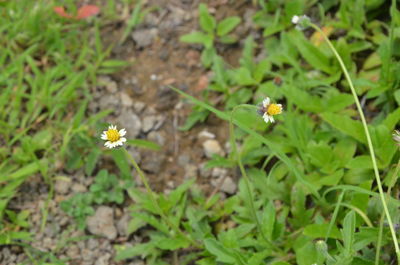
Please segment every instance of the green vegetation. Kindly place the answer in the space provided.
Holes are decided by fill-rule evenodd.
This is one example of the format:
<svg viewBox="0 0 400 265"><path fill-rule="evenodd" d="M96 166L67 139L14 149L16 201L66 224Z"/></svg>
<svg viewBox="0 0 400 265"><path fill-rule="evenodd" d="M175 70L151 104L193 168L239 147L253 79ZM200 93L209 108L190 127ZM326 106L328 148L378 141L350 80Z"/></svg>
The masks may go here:
<svg viewBox="0 0 400 265"><path fill-rule="evenodd" d="M392 133L400 121L400 53L396 49L400 40L400 14L394 1L354 1L261 0L252 2L258 11L252 15L252 27L263 35L258 40L249 35L243 43L243 51L237 65L228 65L216 47L239 43L234 31L245 22L236 15L217 21L204 3L199 5L199 30L180 37L182 42L202 45L202 65L214 73L200 100L174 88L184 99L195 105L182 130L188 130L213 114L230 125L230 140L232 151L225 157L216 155L207 163L206 168L223 167L241 171L237 193L223 200L218 192L207 198L198 188L194 179L187 181L168 194L152 192L141 169L124 148L102 151L98 146L100 132L107 127L101 120L112 111L106 110L88 118L85 112L91 99L90 86L96 86L96 75L116 72L128 63L108 58L112 47L105 47L100 39L102 23L96 18L83 21L60 18L46 1L33 1L23 7L14 1L0 2L0 65L2 70L0 76L0 245L21 244L31 259L47 264L62 264L53 253L38 253L29 247L32 237L29 231L29 211L8 210L9 201L19 196L19 188L34 175L42 177L50 191L48 200L52 200L54 181L60 169L70 172L81 169L88 176L97 174L88 192L78 193L61 203L61 208L76 220L78 227L84 228L86 217L93 214L95 205L118 205L131 200L129 235L139 231L146 240L132 246L116 245L116 260L125 260L140 256L152 265L177 264L219 265L354 264L400 264L397 229L400 223L400 203L398 199L399 150L392 138ZM276 123L266 123L257 113L257 106L267 96L284 106L284 112L276 117ZM118 43L123 42L148 11L138 1ZM293 15L310 14L311 22L302 30L291 23ZM111 158L119 174L98 167L98 162L104 156ZM156 144L139 139L130 139L127 144L157 150L161 149ZM148 190L139 189L132 181L131 162ZM104 21L115 19L113 1L108 1ZM222 99L214 106L211 99L217 96Z"/></svg>

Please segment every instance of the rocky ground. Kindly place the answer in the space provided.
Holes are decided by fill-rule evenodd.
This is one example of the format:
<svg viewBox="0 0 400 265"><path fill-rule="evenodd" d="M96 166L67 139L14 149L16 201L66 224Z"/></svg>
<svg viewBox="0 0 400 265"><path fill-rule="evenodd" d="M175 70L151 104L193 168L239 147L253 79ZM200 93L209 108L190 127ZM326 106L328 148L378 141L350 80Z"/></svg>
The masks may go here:
<svg viewBox="0 0 400 265"><path fill-rule="evenodd" d="M128 138L140 138L153 141L162 146L162 150L157 152L128 148L146 172L154 189L160 192L168 192L187 179L195 177L200 187L209 195L217 187L226 196L235 193L237 186L237 175L222 168L204 170L204 163L214 153L225 155L230 151L227 143L228 127L215 117L210 117L205 124L197 126L188 132L179 131L178 127L182 125L190 109L190 105L182 100L167 86L172 85L197 96L206 87L210 74L202 68L200 61L200 47L179 42L179 36L198 28L197 7L200 1L148 1L147 6L159 6L160 8L148 14L141 25L137 27L125 43L114 48L112 57L135 62L118 74L99 76L99 86L92 88L93 99L89 107L91 114L106 109L115 110L106 121L126 128ZM30 249L18 246L2 247L0 251L0 264L14 265L23 262L30 263L27 257L37 252L50 253L72 265L92 265L121 264L138 265L145 264L140 260L133 260L129 262L115 262L113 258L115 254L114 244L132 245L141 241L140 234L127 236L127 227L130 217L126 206L99 206L95 211L95 215L86 219L87 227L84 231L77 229L75 222L60 209L60 202L79 192L85 192L93 181L93 176L86 176L81 170L72 174L62 171L58 173L66 178L57 178L54 184L54 193L40 176L34 176L21 187L19 195L9 206L14 209L26 209L30 211L30 231L35 235ZM251 5L245 1L238 1L229 8L224 5L226 0L209 2L210 9L217 14L217 19L230 15L239 15L246 21L237 29L239 36L245 37L248 32L250 23L245 23L254 11ZM240 54L240 44L232 47L221 47L221 51L232 64L237 64L237 59ZM108 25L104 30L103 37L110 42L121 32L121 24ZM53 200L48 200L49 196L53 196Z"/></svg>

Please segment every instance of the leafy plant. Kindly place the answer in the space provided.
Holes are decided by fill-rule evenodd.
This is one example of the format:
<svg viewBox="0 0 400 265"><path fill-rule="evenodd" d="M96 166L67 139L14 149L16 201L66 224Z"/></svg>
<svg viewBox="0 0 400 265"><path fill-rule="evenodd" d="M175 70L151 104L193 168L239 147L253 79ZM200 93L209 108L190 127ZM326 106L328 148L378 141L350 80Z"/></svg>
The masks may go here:
<svg viewBox="0 0 400 265"><path fill-rule="evenodd" d="M219 22L210 14L208 10L207 5L203 4L199 4L199 23L202 31L195 31L191 33L181 36L180 40L187 43L194 43L203 45L204 49L201 56L202 62L205 67L210 67L216 55L216 51L214 47L215 43L231 44L237 42L237 38L232 34L230 34L237 26L241 22L241 18L236 16L231 16L226 18Z"/></svg>

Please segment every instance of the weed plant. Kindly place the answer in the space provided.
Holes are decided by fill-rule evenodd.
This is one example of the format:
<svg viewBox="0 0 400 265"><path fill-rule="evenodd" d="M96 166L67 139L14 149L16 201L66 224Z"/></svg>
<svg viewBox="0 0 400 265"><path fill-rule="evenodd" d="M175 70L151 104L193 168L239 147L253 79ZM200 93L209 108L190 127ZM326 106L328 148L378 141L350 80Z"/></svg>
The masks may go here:
<svg viewBox="0 0 400 265"><path fill-rule="evenodd" d="M132 246L116 245L116 260L128 260L139 256L149 264L247 265L326 264L400 264L397 230L400 220L397 179L400 169L398 147L391 137L400 119L399 54L395 47L399 40L400 14L394 1L270 1L252 1L258 11L252 16L252 25L262 33L262 38L247 37L243 43L243 52L237 66L228 65L216 47L236 43L235 28L244 23L238 16L228 17L217 22L204 3L199 6L199 20L200 30L181 37L182 42L202 44L202 64L214 74L201 100L174 88L175 92L196 105L181 130L188 130L212 114L229 124L232 150L227 157L215 156L207 163L207 168L222 167L241 170L237 193L223 200L218 192L207 198L197 186L194 179L187 181L168 194L153 192L145 174L124 146L105 151L98 147L99 132L107 126L100 121L111 111L105 110L92 118L85 115L90 96L90 86L95 85L97 74L114 72L127 63L107 59L111 47L103 47L100 35L101 23L96 19L85 21L71 21L56 16L45 2L31 2L23 7L12 1L1 3L0 30L4 37L0 39L1 90L0 99L0 245L21 244L30 259L38 264L65 264L56 258L54 253L40 253L30 247L29 212L8 209L8 202L19 195L17 189L35 175L41 176L49 187L49 201L53 195L53 182L60 168L70 172L80 169L88 176L98 173L88 193L78 194L63 202L61 207L77 220L78 227L84 228L86 217L94 213L94 206L101 204L115 205L131 199L129 233L140 232L145 240ZM266 123L257 113L257 105L267 96L285 106L275 123ZM134 8L120 42L124 41L126 35L143 17L142 2ZM108 155L115 163L118 175L99 168L98 160ZM126 144L158 150L159 146L141 139L130 139ZM292 24L293 17L308 13L312 21L305 20L296 26ZM145 191L132 182L132 166L145 186ZM217 94L224 99L215 107L208 100ZM255 58L256 51L265 55ZM113 0L107 6L114 7Z"/></svg>

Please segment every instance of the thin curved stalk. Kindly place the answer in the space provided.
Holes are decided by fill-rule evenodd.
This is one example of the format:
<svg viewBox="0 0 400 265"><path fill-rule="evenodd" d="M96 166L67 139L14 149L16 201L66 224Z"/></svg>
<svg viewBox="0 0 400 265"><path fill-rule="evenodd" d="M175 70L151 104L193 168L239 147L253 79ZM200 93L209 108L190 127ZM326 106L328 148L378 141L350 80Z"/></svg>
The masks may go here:
<svg viewBox="0 0 400 265"><path fill-rule="evenodd" d="M400 250L397 237L389 211L387 205L380 177L376 159L374 149L366 120L360 103L354 86L347 69L342 59L333 45L329 39L321 29L315 24L311 23L311 27L318 31L323 37L327 44L334 54L340 65L347 81L348 82L358 111L361 119L367 140L369 150L374 170L375 177L377 184L380 196L381 201L383 206L386 217L388 221L393 241L397 257L398 263L400 265Z"/></svg>

